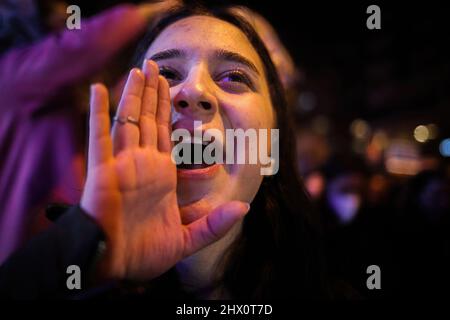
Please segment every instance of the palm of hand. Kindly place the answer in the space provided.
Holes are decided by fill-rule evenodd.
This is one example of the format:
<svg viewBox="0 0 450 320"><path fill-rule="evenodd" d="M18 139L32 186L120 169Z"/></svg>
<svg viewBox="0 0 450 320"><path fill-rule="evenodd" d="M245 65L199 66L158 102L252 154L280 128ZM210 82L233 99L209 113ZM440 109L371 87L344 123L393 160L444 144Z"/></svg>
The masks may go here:
<svg viewBox="0 0 450 320"><path fill-rule="evenodd" d="M183 233L176 195L176 168L169 156L150 148L139 148L121 152L115 159L99 166L92 170L92 180L96 183L85 187L98 193L98 202L110 207L103 211L109 216L100 220L113 225L103 226L109 230L114 230L114 235L109 237L116 243L112 247L116 251L110 255L116 257L112 263L115 271L112 273L126 276L130 274L134 278L144 278L156 276L173 264L174 257L181 260L183 253ZM158 258L159 264L152 263Z"/></svg>

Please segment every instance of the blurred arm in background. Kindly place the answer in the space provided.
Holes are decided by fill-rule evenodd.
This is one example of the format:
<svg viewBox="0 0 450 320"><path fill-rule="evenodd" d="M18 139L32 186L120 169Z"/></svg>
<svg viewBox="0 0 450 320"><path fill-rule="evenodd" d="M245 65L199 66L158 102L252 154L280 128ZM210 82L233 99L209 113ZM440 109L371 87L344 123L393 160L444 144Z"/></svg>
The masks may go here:
<svg viewBox="0 0 450 320"><path fill-rule="evenodd" d="M173 5L175 1L166 1L162 3L138 5L119 5L81 22L81 30L64 30L51 34L26 46L11 48L0 56L0 142L0 263L21 245L36 222L37 212L42 212L54 192L61 194L60 198L76 203L80 198L84 174L84 140L81 107L75 105L71 90L83 81L87 80L101 70L125 47L133 43L145 29L150 19L160 12ZM0 17L11 16L11 11L0 11ZM0 10L6 10L8 6L1 6ZM7 21L18 21L11 18Z"/></svg>

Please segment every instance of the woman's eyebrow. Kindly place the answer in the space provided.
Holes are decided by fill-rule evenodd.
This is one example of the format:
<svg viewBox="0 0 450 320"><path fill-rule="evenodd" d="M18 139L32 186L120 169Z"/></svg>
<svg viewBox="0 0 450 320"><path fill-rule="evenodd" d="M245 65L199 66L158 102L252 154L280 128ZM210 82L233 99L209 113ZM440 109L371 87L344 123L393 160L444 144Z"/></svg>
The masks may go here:
<svg viewBox="0 0 450 320"><path fill-rule="evenodd" d="M239 63L244 65L248 67L252 70L257 74L259 75L260 74L256 66L250 60L239 54L238 53L225 50L219 50L214 53L216 54L214 54L216 58L225 60Z"/></svg>
<svg viewBox="0 0 450 320"><path fill-rule="evenodd" d="M157 53L151 56L149 59L154 61L165 60L174 58L183 57L186 55L184 51L176 49L169 49Z"/></svg>

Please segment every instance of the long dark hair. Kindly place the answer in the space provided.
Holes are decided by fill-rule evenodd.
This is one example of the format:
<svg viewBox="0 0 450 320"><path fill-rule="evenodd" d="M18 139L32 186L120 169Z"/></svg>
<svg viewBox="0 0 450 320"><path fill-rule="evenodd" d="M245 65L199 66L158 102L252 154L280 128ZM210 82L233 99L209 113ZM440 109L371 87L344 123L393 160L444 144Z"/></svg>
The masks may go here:
<svg viewBox="0 0 450 320"><path fill-rule="evenodd" d="M244 220L242 231L235 241L228 249L224 257L223 273L219 282L233 298L278 298L301 297L317 298L328 296L327 283L319 248L319 238L309 198L296 172L295 165L292 119L285 99L284 92L275 67L265 46L251 25L238 15L232 13L229 7L206 8L205 6L184 6L170 12L151 27L138 48L134 61L135 66L140 67L149 46L164 29L175 22L187 17L202 15L211 16L230 23L240 29L246 36L258 54L262 61L270 93L271 101L276 113L277 125L280 135L280 161L279 172L273 176L265 177L247 215Z"/></svg>

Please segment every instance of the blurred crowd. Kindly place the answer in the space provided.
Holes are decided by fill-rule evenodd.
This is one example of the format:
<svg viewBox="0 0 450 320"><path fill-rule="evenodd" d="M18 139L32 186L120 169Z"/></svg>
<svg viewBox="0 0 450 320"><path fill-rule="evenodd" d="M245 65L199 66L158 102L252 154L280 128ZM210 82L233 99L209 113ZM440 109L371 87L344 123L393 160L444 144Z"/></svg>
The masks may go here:
<svg viewBox="0 0 450 320"><path fill-rule="evenodd" d="M349 285L364 296L376 298L421 295L425 292L432 296L443 295L449 285L450 236L450 172L448 146L439 143L448 128L438 128L441 134L431 135L432 127L428 126L426 139L411 134L411 141L395 140L386 131L382 120L372 121L359 118L336 124L316 107L319 93L309 90L309 78L302 65L297 66L275 30L266 19L252 11L237 9L253 23L270 52L284 86L297 126L296 144L298 172L314 204L322 226L323 244L329 272L338 278L346 279ZM81 4L83 19L82 30L65 29L68 2L57 0L2 0L0 4L0 133L0 263L32 236L50 225L44 213L50 203L76 204L79 200L85 175L86 129L89 83L102 81L112 88L112 108L116 105L136 42L150 21L174 2L168 1L157 3L146 1L106 1ZM381 290L367 290L367 268L376 264L381 270ZM300 41L287 46L302 46Z"/></svg>
<svg viewBox="0 0 450 320"><path fill-rule="evenodd" d="M444 297L449 283L448 275L450 247L450 186L448 162L437 152L432 156L426 151L418 159L420 166L413 175L395 174L386 169L384 161L386 156L380 156L380 163L371 163L368 151L362 153L356 152L350 148L346 149L334 150L323 136L300 130L297 149L299 157L298 165L308 191L315 204L323 228L324 242L329 271L337 277L348 279L352 286L367 296L376 298L387 297L401 297L410 298L422 296L426 293L429 297ZM366 269L373 264L379 267L382 275L381 286L382 290L368 290L365 280L370 276Z"/></svg>

